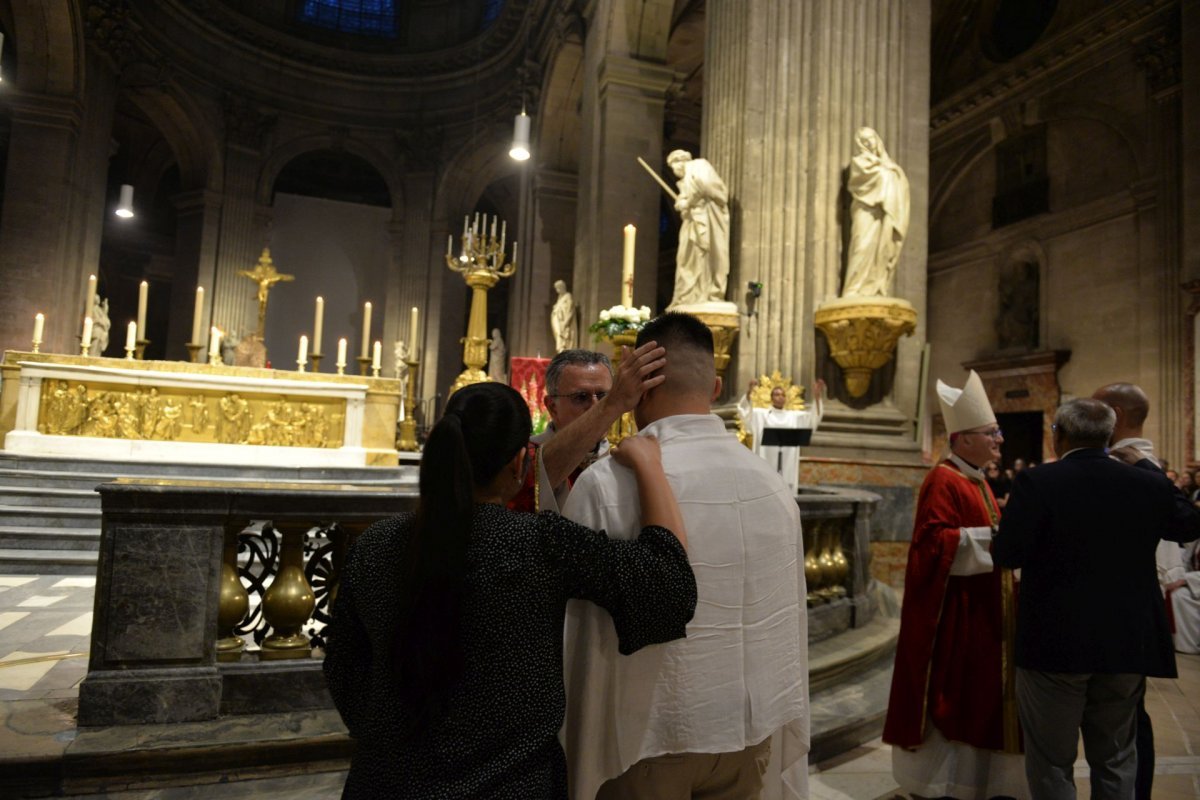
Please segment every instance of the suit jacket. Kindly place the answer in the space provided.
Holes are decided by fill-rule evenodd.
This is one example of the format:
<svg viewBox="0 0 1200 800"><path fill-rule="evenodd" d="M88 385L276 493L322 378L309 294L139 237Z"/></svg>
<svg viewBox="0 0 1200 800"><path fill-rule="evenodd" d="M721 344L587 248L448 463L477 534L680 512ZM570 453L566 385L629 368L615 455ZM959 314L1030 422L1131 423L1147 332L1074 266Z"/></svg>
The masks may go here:
<svg viewBox="0 0 1200 800"><path fill-rule="evenodd" d="M1018 473L993 546L993 558L998 565L1022 569L1021 600L1017 622L1016 665L1039 671L1075 673L1130 673L1161 677L1176 677L1174 650L1157 581L1155 551L1160 537L1181 543L1200 537L1200 511L1179 501L1170 481L1158 470L1126 465L1109 458L1101 447L1071 452L1062 460Z"/></svg>

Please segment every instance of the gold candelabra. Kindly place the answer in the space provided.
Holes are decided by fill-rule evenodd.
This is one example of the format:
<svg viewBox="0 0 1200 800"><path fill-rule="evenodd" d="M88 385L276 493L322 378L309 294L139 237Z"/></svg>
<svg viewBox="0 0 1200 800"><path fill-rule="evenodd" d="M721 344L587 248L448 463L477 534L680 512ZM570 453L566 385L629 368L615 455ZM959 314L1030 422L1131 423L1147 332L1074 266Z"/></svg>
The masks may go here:
<svg viewBox="0 0 1200 800"><path fill-rule="evenodd" d="M464 345L463 360L466 368L455 380L450 390L451 394L464 386L489 380L482 368L487 364L489 339L487 335L487 292L498 283L499 279L509 277L515 273L517 242L512 244L512 261L507 263L505 253L506 222L502 224L497 237L497 218L492 217L489 231L487 214L482 217L477 213L472 224L469 217L465 218L459 253L456 257L452 251L452 235L448 242L446 261L448 268L462 275L466 283L473 291L467 334L461 341Z"/></svg>

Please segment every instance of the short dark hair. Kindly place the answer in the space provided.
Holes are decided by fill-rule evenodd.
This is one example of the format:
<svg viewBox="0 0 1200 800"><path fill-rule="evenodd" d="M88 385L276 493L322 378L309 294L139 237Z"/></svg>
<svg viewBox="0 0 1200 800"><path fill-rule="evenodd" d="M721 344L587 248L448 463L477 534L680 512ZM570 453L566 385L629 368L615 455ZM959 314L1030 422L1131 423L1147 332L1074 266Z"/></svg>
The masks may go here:
<svg viewBox="0 0 1200 800"><path fill-rule="evenodd" d="M1078 398L1065 403L1059 407L1055 415L1055 425L1058 432L1063 435L1067 443L1079 447L1105 447L1110 440L1116 421L1115 411L1104 402L1091 398Z"/></svg>
<svg viewBox="0 0 1200 800"><path fill-rule="evenodd" d="M711 356L714 351L713 337L710 328L696 317L682 312L667 312L648 322L638 333L636 343L637 348L649 341L654 341L669 351L673 346L688 345L704 350Z"/></svg>
<svg viewBox="0 0 1200 800"><path fill-rule="evenodd" d="M612 369L609 357L602 353L590 350L577 348L562 351L555 355L548 366L545 377L545 393L552 396L557 394L559 382L564 369L569 366L588 366L596 364L602 365L611 373Z"/></svg>

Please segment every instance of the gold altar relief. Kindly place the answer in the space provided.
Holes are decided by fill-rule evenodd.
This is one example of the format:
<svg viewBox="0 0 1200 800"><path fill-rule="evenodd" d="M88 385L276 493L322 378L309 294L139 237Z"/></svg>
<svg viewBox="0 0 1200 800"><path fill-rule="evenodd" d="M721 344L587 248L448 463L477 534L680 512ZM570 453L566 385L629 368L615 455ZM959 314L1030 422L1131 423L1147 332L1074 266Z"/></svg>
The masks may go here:
<svg viewBox="0 0 1200 800"><path fill-rule="evenodd" d="M752 406L758 408L768 408L772 406L771 395L774 389L778 387L784 389L786 396L784 410L805 410L804 395L805 391L803 386L794 385L791 379L783 377L779 370L775 370L769 375L764 374L758 378L758 384L750 393L749 399Z"/></svg>
<svg viewBox="0 0 1200 800"><path fill-rule="evenodd" d="M190 388L174 391L115 384L80 383L61 380L43 381L38 430L42 434L126 439L327 448L342 447L346 400L258 394L243 396L235 392L198 391Z"/></svg>

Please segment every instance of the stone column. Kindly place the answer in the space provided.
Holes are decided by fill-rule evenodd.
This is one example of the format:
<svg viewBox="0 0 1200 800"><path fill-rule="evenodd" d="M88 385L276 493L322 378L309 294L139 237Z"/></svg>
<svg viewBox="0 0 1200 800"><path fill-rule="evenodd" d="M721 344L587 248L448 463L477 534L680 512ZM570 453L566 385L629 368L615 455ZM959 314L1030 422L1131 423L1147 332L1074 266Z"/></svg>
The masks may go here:
<svg viewBox="0 0 1200 800"><path fill-rule="evenodd" d="M176 245L175 268L171 291L166 359L185 360L188 356L185 344L191 340L196 286L202 286L205 293L201 324L201 343L206 345L215 275L221 200L220 194L204 189L179 193L173 200L176 210Z"/></svg>
<svg viewBox="0 0 1200 800"><path fill-rule="evenodd" d="M660 189L636 162L639 155L653 165L661 159L665 94L675 75L669 68L630 56L598 52L604 45L590 32L586 43L577 220L571 289L579 307L583 326L596 319L600 310L619 302L624 225L631 223L638 228L634 304L653 304L656 293Z"/></svg>
<svg viewBox="0 0 1200 800"><path fill-rule="evenodd" d="M884 410L826 409L846 418L844 443L826 427L819 444L873 444L890 449L917 449L912 423L917 403L919 357L924 335L928 163L930 3L926 0L812 0L802 3L778 3L771 0L708 0L701 152L725 179L731 195L731 300L746 308L746 282L761 281L764 288L736 343L730 390L740 392L752 376L776 369L807 385L817 375L814 307L839 293L843 259L843 224L838 211L855 130L866 125L879 131L892 158L906 170L911 186L911 222L892 293L911 302L921 316L916 336L900 342L895 382ZM882 414L889 418L858 426L854 418ZM865 429L879 430L881 421L889 434L864 434Z"/></svg>
<svg viewBox="0 0 1200 800"><path fill-rule="evenodd" d="M522 220L529 216L531 225L522 227L525 236L522 246L528 241L528 259L513 278L520 281L514 286L509 315L509 355L550 357L555 352L555 342L549 323L550 310L556 298L553 288L555 280L564 280L574 295L572 267L574 248L577 190L577 175L573 173L540 167L534 174L529 199L522 213ZM587 346L581 321L578 342L583 346Z"/></svg>
<svg viewBox="0 0 1200 800"><path fill-rule="evenodd" d="M417 388L437 386L431 379L437 376L436 358L431 361L427 356L437 354L437 325L430 325L430 321L437 318L431 305L430 276L445 270L440 250L433 249L438 239L432 232L432 206L436 173L424 169L405 174L403 188L403 221L393 221L391 228L393 240L396 244L396 261L389 284L384 336L385 363L389 369L393 358L388 354L397 339L404 339L411 349L413 343L408 341L411 309L417 306L419 314L420 373ZM401 202L401 198L393 198L393 205ZM440 240L444 249L445 235ZM418 400L425 395L418 391Z"/></svg>

